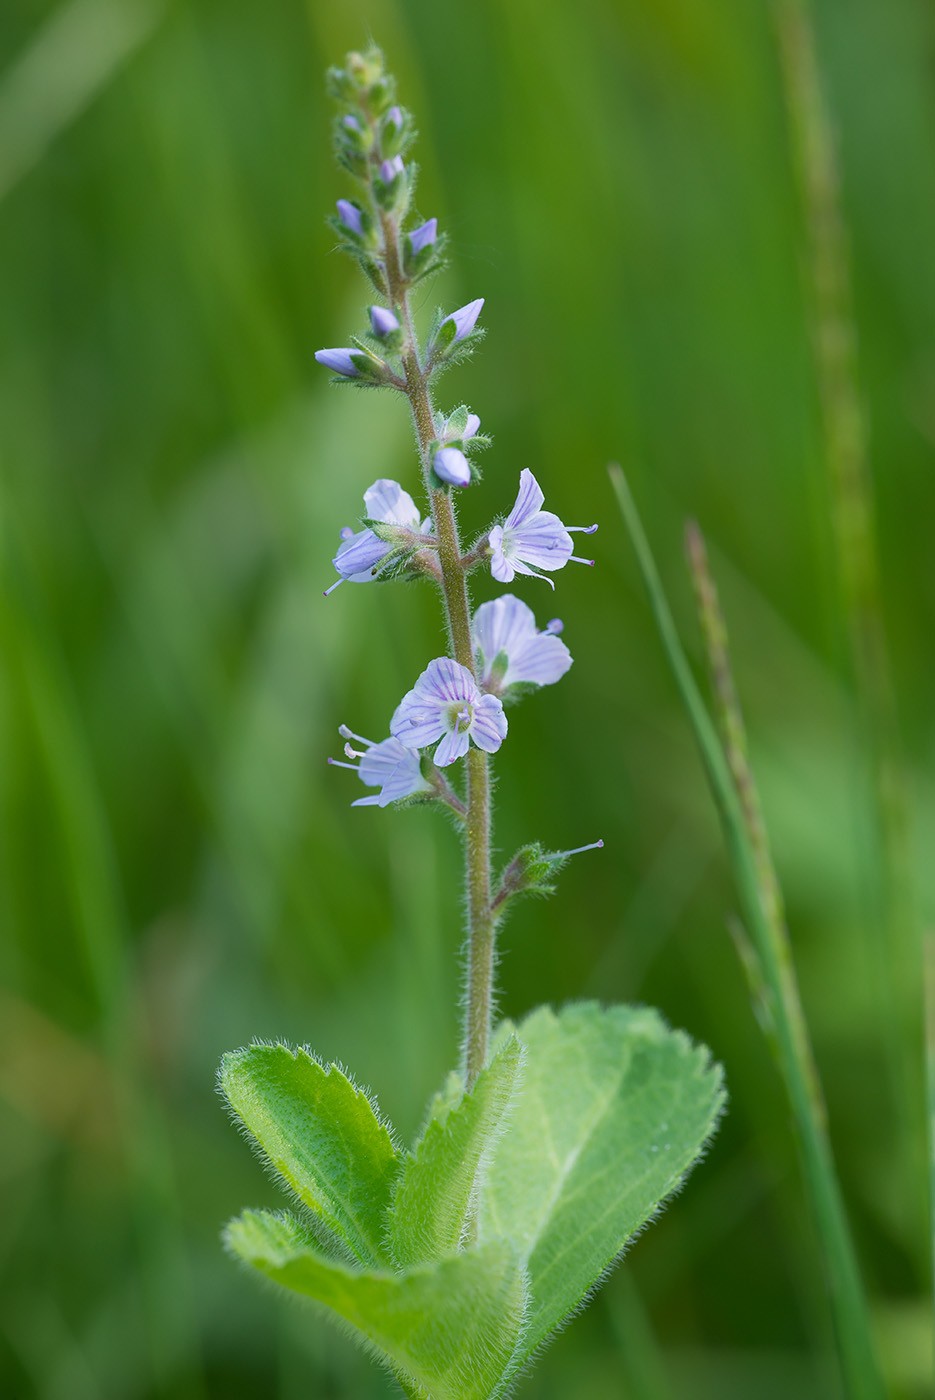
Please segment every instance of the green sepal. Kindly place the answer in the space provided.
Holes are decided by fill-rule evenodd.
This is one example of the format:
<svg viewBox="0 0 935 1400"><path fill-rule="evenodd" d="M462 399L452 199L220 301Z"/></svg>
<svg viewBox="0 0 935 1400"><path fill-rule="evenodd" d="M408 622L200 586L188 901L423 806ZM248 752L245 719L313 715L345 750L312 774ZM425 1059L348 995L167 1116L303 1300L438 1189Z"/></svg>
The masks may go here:
<svg viewBox="0 0 935 1400"><path fill-rule="evenodd" d="M373 184L374 196L379 207L387 212L396 214L400 219L404 218L409 206L414 180L408 176L405 167L403 172L396 174L389 184L384 184L378 173L374 176Z"/></svg>
<svg viewBox="0 0 935 1400"><path fill-rule="evenodd" d="M358 251L357 255L360 266L364 274L374 287L379 296L388 297L389 293L385 275L379 264L367 254Z"/></svg>
<svg viewBox="0 0 935 1400"><path fill-rule="evenodd" d="M395 1182L388 1223L389 1245L399 1266L406 1267L455 1254L462 1241L479 1180L501 1133L516 1086L523 1055L519 1040L509 1036L489 1065L480 1073L471 1091L453 1099L451 1082L446 1085L445 1098L431 1110L423 1132Z"/></svg>
<svg viewBox="0 0 935 1400"><path fill-rule="evenodd" d="M543 896L553 894L556 888L552 881L570 859L570 854L544 851L540 843L535 842L521 848L502 872L493 900L494 909L502 910L510 900L518 896L527 894ZM508 690L519 689L518 685Z"/></svg>
<svg viewBox="0 0 935 1400"><path fill-rule="evenodd" d="M343 113L336 117L333 124L333 134L335 147L341 156L366 158L372 148L374 139L373 132L368 122L357 111L350 113ZM358 121L358 129L348 128L344 123L344 116L354 116Z"/></svg>
<svg viewBox="0 0 935 1400"><path fill-rule="evenodd" d="M410 229L401 236L403 255L403 270L408 283L412 286L445 267L444 249L447 245L448 239L446 232L437 233L435 241L422 249L417 255L413 255L409 238Z"/></svg>
<svg viewBox="0 0 935 1400"><path fill-rule="evenodd" d="M527 1051L522 1091L512 1111L509 1131L502 1137L480 1188L477 1240L509 1239L527 1265L530 1291L527 1328L511 1365L511 1375L521 1369L552 1332L579 1306L637 1233L654 1217L663 1202L679 1187L714 1130L725 1102L722 1074L705 1047L695 1046L684 1033L671 1031L652 1009L577 1003L556 1013L547 1007L536 1010L518 1028L504 1024L497 1037L517 1035Z"/></svg>
<svg viewBox="0 0 935 1400"><path fill-rule="evenodd" d="M403 123L399 126L385 118L380 128L380 152L383 159L392 159L395 155L404 153L415 139L416 134L410 112L404 108L400 108Z"/></svg>
<svg viewBox="0 0 935 1400"><path fill-rule="evenodd" d="M339 250L357 258L365 254L368 249L375 249L377 243L372 219L367 209L360 209L363 233L359 235L345 225L336 213L327 216L327 223L339 238Z"/></svg>
<svg viewBox="0 0 935 1400"><path fill-rule="evenodd" d="M325 1306L363 1336L379 1359L410 1386L434 1400L488 1400L501 1393L501 1380L521 1337L526 1301L524 1273L512 1247L501 1239L434 1263L400 1273L353 1270L319 1254L293 1218L262 1212L246 1212L227 1226L224 1240L232 1252L272 1280Z"/></svg>
<svg viewBox="0 0 935 1400"><path fill-rule="evenodd" d="M293 1050L284 1045L256 1045L224 1055L218 1077L225 1098L271 1166L323 1228L325 1241L338 1244L365 1265L389 1263L385 1242L384 1218L400 1163L392 1137L367 1096L334 1064L325 1066L306 1049Z"/></svg>

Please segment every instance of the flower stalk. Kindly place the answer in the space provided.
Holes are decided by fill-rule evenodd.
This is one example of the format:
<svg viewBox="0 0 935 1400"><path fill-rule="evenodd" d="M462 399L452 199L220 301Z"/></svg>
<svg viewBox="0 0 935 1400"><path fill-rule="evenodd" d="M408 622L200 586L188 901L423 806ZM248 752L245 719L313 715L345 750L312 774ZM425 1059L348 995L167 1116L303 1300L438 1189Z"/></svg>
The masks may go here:
<svg viewBox="0 0 935 1400"><path fill-rule="evenodd" d="M458 533L453 491L471 487L477 475L470 454L487 445L478 416L463 405L446 415L435 414L431 382L437 370L470 354L483 332L476 327L485 299L477 298L447 315L440 312L422 347L410 300L411 289L439 267L443 240L435 218L407 227L416 171L404 158L412 136L409 115L393 102L392 87L377 50L349 57L347 69L332 72L334 94L352 109L341 116L335 132L339 158L358 183L358 200L339 199L334 229L387 304L369 307L369 330L349 348L318 351L316 358L346 384L388 388L406 395L412 419L431 516L421 523L413 500L397 483L381 478L363 496L369 513L359 532L346 527L333 563L341 582L388 581L398 577L428 578L439 587L450 645L450 657L434 659L393 713L390 738L347 753L361 780L381 791L354 804L383 806L408 801L439 801L455 814L463 831L467 918L466 986L463 1038L464 1081L470 1091L487 1062L494 997L495 935L507 897L492 897L491 847L492 813L489 755L497 751L509 728L503 707L531 689L557 681L572 662L566 648L554 634L557 621L540 633L527 606L509 595L471 613L466 574L487 562L496 582L509 582L518 574L542 579L574 558L570 531L556 515L542 509L544 495L530 470L522 471L517 502L505 520L495 522L466 553ZM439 771L463 759L465 771L464 798ZM511 893L545 889L531 877Z"/></svg>

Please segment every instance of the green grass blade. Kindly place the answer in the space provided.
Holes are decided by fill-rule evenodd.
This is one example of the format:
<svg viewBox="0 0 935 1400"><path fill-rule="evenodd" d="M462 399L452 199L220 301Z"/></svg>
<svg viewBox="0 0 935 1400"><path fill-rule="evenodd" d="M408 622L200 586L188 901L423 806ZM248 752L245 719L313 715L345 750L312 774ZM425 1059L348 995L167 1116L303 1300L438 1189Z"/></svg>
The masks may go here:
<svg viewBox="0 0 935 1400"><path fill-rule="evenodd" d="M802 1158L805 1183L825 1263L838 1348L849 1400L881 1400L885 1393L872 1339L865 1296L823 1118L816 1112L809 1059L803 1061L795 1011L788 998L788 980L783 971L783 958L763 902L756 857L731 769L682 647L640 518L622 470L617 465L610 469L611 479L649 596L650 604L672 672L695 734L722 825L746 925L759 960L775 1034L777 1056L792 1108Z"/></svg>

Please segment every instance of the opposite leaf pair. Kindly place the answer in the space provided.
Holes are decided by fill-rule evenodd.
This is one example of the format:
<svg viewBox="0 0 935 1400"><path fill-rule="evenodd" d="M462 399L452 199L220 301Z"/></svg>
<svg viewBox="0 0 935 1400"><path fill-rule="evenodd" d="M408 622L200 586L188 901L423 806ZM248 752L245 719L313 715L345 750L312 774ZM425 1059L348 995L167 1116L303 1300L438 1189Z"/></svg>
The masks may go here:
<svg viewBox="0 0 935 1400"><path fill-rule="evenodd" d="M306 1210L306 1218L249 1211L228 1226L226 1239L233 1252L274 1280L325 1305L394 1372L406 1393L428 1400L491 1400L505 1394L533 1354L578 1306L631 1239L679 1184L712 1131L724 1102L720 1070L684 1034L669 1031L654 1011L583 1003L556 1013L541 1007L517 1028L501 1026L492 1059L468 1094L455 1073L430 1105L426 1123L411 1153L400 1148L366 1096L335 1066L324 1067L306 1051L259 1045L226 1056L221 1066L221 1089L251 1137Z"/></svg>

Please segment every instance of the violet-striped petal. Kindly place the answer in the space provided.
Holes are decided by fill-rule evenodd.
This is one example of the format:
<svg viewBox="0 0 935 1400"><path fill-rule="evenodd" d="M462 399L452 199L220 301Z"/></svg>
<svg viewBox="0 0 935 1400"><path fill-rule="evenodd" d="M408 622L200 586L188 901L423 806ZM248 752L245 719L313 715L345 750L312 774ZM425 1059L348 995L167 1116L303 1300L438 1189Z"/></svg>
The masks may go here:
<svg viewBox="0 0 935 1400"><path fill-rule="evenodd" d="M391 546L377 537L369 528L353 534L342 542L332 562L335 568L344 579L351 581L369 581L373 577L377 565L389 553Z"/></svg>
<svg viewBox="0 0 935 1400"><path fill-rule="evenodd" d="M395 480L383 478L376 481L364 494L367 518L381 522L397 524L418 530L420 517L418 510L411 496Z"/></svg>
<svg viewBox="0 0 935 1400"><path fill-rule="evenodd" d="M474 717L470 732L471 738L478 747L489 753L497 751L507 734L508 722L500 700L492 695L483 695L474 709Z"/></svg>

